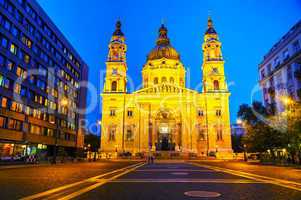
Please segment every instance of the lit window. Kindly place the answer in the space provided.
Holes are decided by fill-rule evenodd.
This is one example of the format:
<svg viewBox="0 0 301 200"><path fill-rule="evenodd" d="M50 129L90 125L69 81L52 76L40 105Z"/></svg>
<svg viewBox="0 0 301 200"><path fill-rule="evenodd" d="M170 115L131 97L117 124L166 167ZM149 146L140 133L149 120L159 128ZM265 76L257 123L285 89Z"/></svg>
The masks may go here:
<svg viewBox="0 0 301 200"><path fill-rule="evenodd" d="M0 128L4 128L6 123L6 118L1 116L0 117Z"/></svg>
<svg viewBox="0 0 301 200"><path fill-rule="evenodd" d="M1 100L1 107L3 108L7 108L7 101L8 101L6 97L2 97Z"/></svg>
<svg viewBox="0 0 301 200"><path fill-rule="evenodd" d="M16 45L12 43L10 47L10 52L16 55L17 53L17 49Z"/></svg>
<svg viewBox="0 0 301 200"><path fill-rule="evenodd" d="M9 60L7 60L6 65L7 70L12 71L14 67L15 64L11 61Z"/></svg>

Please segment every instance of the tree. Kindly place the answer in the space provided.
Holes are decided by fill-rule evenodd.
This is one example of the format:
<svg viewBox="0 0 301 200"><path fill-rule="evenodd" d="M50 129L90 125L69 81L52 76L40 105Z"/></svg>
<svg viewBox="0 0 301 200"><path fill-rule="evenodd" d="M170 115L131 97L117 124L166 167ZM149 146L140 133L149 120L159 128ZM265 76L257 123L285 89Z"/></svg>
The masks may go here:
<svg viewBox="0 0 301 200"><path fill-rule="evenodd" d="M86 134L84 140L85 146L91 145L90 146L90 150L94 152L98 151L100 143L100 137L96 135L89 133L90 134Z"/></svg>
<svg viewBox="0 0 301 200"><path fill-rule="evenodd" d="M244 104L240 106L238 113L238 117L242 119L244 123L244 127L246 131L246 134L243 139L243 143L247 145L247 150L254 152L264 152L268 150L272 150L285 147L284 134L270 126L270 119L269 121L270 116L267 109L263 106L261 102L253 102L251 106Z"/></svg>

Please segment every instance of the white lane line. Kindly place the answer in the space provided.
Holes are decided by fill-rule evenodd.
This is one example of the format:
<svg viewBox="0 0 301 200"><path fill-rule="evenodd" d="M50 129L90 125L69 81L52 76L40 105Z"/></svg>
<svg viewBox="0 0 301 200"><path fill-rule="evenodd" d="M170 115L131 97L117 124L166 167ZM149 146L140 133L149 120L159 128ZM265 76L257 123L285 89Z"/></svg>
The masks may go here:
<svg viewBox="0 0 301 200"><path fill-rule="evenodd" d="M144 165L145 164L141 164L139 165L134 167L123 172L112 177L108 179L103 179L99 182L88 187L86 187L82 189L68 195L63 197L64 198L60 198L57 200L69 200L81 195L90 191L105 184L126 174L131 172Z"/></svg>
<svg viewBox="0 0 301 200"><path fill-rule="evenodd" d="M301 191L301 183L296 182L292 181L285 180L269 177L255 174L244 172L234 170L218 167L202 164L192 163L191 164L196 166L208 168L213 170L230 174L246 178L254 180L264 182L262 183L267 183L272 184L283 187L299 191Z"/></svg>
<svg viewBox="0 0 301 200"><path fill-rule="evenodd" d="M39 198L44 197L57 192L74 187L84 183L94 181L99 178L112 174L116 173L120 171L123 171L127 169L141 164L142 163L138 163L138 164L131 165L120 169L115 170L99 175L93 177L80 181L70 184L65 185L57 188L52 189L39 193L25 197L24 197L19 200L33 200Z"/></svg>
<svg viewBox="0 0 301 200"><path fill-rule="evenodd" d="M220 183L239 184L251 184L249 183L255 184L253 183L263 184L263 182L261 181L257 181L246 179L116 179L109 182L118 183Z"/></svg>

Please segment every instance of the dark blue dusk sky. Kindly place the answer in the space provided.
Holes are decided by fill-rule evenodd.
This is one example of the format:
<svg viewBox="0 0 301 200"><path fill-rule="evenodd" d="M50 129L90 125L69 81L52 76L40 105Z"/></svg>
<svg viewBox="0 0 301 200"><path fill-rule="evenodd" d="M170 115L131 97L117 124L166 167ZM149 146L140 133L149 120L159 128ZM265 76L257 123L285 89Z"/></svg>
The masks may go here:
<svg viewBox="0 0 301 200"><path fill-rule="evenodd" d="M137 87L141 82L141 73L142 67L146 60L146 54L154 47L158 29L163 18L168 29L172 45L177 49L186 68L192 75L187 87L194 88L202 79L201 69L202 57L201 45L203 41L203 37L207 24L208 11L210 11L216 29L223 46L223 55L226 62L225 69L228 83L232 82L229 88L232 94L230 98L231 121L235 122L238 108L241 103L251 103L251 91L258 82L258 73L257 68L263 57L268 51L301 17L301 0L295 0L215 0L151 0L147 1L121 0L38 0L38 2L79 53L89 67L89 79L98 89L98 94L103 86L103 77L100 77L100 72L105 69L105 61L107 56L109 40L115 27L116 20L120 19L122 23L122 29L126 37L126 42L128 46L127 58L128 68L128 75L132 77ZM98 106L93 112L87 115L88 120L92 123L100 119L100 96L98 95ZM261 96L257 94L256 98L261 100ZM92 100L88 96L88 103Z"/></svg>

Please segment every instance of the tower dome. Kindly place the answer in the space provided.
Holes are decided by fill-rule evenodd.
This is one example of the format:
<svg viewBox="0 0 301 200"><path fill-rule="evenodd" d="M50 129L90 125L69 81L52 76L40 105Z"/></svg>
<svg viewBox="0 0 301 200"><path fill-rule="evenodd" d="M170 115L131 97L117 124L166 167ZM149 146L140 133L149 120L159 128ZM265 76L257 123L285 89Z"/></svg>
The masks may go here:
<svg viewBox="0 0 301 200"><path fill-rule="evenodd" d="M156 45L148 55L147 58L147 60L154 60L164 58L178 60L180 60L180 56L176 49L171 46L170 41L167 35L168 30L167 29L164 25L165 24L162 24L159 30L159 36L156 42Z"/></svg>

